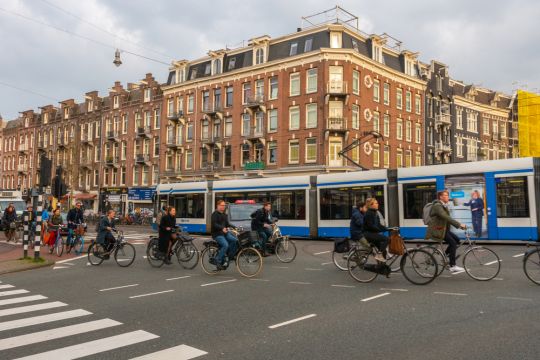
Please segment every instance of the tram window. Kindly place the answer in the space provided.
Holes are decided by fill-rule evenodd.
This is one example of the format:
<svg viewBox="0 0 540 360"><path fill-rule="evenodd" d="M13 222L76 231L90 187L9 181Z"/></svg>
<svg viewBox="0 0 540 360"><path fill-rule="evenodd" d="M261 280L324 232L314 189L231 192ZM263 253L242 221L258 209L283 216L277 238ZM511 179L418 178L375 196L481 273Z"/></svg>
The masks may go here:
<svg viewBox="0 0 540 360"><path fill-rule="evenodd" d="M384 186L365 186L363 187L328 189L322 189L320 192L320 205L319 203L321 220L333 220L350 219L353 206L356 206L356 203L360 201L364 201L368 198L375 197L379 204L379 211L384 214L384 209L385 205L384 200Z"/></svg>
<svg viewBox="0 0 540 360"><path fill-rule="evenodd" d="M178 218L204 218L204 194L196 194L192 194L178 195L174 197L174 205L176 209Z"/></svg>
<svg viewBox="0 0 540 360"><path fill-rule="evenodd" d="M436 198L436 183L422 183L420 184L403 184L404 213L404 219L421 219L422 217L423 207L428 203L433 202Z"/></svg>
<svg viewBox="0 0 540 360"><path fill-rule="evenodd" d="M526 177L508 177L504 178L496 178L497 206L497 218L526 218L530 216L528 192L528 183Z"/></svg>

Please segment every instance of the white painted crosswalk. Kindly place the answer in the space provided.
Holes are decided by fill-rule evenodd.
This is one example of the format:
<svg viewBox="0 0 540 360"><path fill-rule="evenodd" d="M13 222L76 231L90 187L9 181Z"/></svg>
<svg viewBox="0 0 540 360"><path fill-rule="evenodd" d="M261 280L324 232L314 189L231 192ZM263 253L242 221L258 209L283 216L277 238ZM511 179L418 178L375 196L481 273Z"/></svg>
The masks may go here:
<svg viewBox="0 0 540 360"><path fill-rule="evenodd" d="M68 309L68 304L58 301L51 301L44 295L31 295L29 290L18 289L13 285L2 285L1 289L13 289L8 291L0 291L0 296L5 297L0 300L0 359L7 358L3 355L3 351L20 352L19 359L49 359L60 360L75 359L96 354L100 354L132 345L158 339L161 336L142 330L137 330L128 332L122 331L122 323L108 318L94 318L98 315L83 309ZM207 355L205 351L183 344L156 351L156 344L154 343L147 347L155 351L132 358L137 360L152 359L164 359L187 360ZM112 329L113 333L118 331L116 335L111 335L111 330L107 331L107 336L100 339L84 342L79 341L85 337L73 336L88 333L94 338L101 333L103 329ZM42 342L65 344L65 346L39 353L39 347L31 346ZM57 343L49 340L59 340ZM37 302L32 304L27 302ZM36 326L40 327L34 330Z"/></svg>

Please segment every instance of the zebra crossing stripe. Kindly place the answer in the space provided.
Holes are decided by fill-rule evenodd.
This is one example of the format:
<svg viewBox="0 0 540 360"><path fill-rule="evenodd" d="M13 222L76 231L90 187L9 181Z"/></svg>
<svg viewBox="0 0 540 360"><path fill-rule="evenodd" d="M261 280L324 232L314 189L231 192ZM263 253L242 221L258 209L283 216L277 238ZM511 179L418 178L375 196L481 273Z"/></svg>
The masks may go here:
<svg viewBox="0 0 540 360"><path fill-rule="evenodd" d="M5 284L4 285L0 285L0 289L12 288L14 287L13 285Z"/></svg>
<svg viewBox="0 0 540 360"><path fill-rule="evenodd" d="M17 360L48 360L52 359L57 360L69 360L104 352L142 342L158 338L160 336L141 330L135 331L118 335L87 342L41 353L20 358Z"/></svg>
<svg viewBox="0 0 540 360"><path fill-rule="evenodd" d="M5 350L51 340L93 331L120 325L120 322L108 318L104 319L77 324L43 331L31 333L4 339L0 339L0 350Z"/></svg>
<svg viewBox="0 0 540 360"><path fill-rule="evenodd" d="M0 306L3 305L13 304L23 302L27 302L31 301L47 299L47 297L40 295L34 295L30 296L27 296L23 297L15 298L0 300Z"/></svg>
<svg viewBox="0 0 540 360"><path fill-rule="evenodd" d="M10 330L33 325L46 323L78 317L84 316L92 314L91 312L80 309L76 309L78 310L73 310L38 316L31 317L15 320L3 322L0 322L0 331Z"/></svg>
<svg viewBox="0 0 540 360"><path fill-rule="evenodd" d="M57 301L53 302L49 302L40 304L24 306L12 308L8 309L0 310L0 317L9 315L18 314L36 311L41 310L50 309L60 307L67 306L67 304Z"/></svg>
<svg viewBox="0 0 540 360"><path fill-rule="evenodd" d="M30 292L24 289L20 289L18 290L4 291L0 292L0 297L12 295L13 295L21 294L26 293Z"/></svg>
<svg viewBox="0 0 540 360"><path fill-rule="evenodd" d="M156 352L138 357L130 359L131 360L166 360L170 359L181 360L189 360L209 353L186 345L181 345L175 347Z"/></svg>

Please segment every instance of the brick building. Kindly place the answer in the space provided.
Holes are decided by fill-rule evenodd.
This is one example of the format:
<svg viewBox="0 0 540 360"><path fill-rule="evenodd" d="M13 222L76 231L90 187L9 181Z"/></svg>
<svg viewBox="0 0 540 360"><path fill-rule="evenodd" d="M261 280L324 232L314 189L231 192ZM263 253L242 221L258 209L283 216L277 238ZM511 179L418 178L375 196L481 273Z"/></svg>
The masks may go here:
<svg viewBox="0 0 540 360"><path fill-rule="evenodd" d="M19 137L18 135L20 126L22 123L22 119L17 119L8 122L3 130L2 159L2 190L16 190L21 188L21 182L19 178L18 167L18 141Z"/></svg>

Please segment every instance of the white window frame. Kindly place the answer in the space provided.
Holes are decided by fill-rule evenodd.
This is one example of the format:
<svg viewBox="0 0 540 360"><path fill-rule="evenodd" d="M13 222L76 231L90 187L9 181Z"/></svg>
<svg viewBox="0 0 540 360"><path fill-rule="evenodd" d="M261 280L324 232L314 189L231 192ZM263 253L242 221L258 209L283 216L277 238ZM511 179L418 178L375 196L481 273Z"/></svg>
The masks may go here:
<svg viewBox="0 0 540 360"><path fill-rule="evenodd" d="M299 106L292 106L290 107L289 108L289 130L299 130L300 128L300 111ZM292 122L293 120L293 110L296 114L297 113L298 118L296 127L294 127Z"/></svg>
<svg viewBox="0 0 540 360"><path fill-rule="evenodd" d="M297 96L301 95L300 77L300 73L298 72L294 72L296 73L291 73L290 76L289 96ZM293 92L293 83L296 84L297 82L297 91L295 92Z"/></svg>
<svg viewBox="0 0 540 360"><path fill-rule="evenodd" d="M306 129L315 128L317 127L318 123L318 111L317 107L319 105L316 103L308 103L310 104L306 104L306 110L305 125ZM310 120L315 121L313 122L315 123L310 123ZM311 115L311 119L310 118L310 114ZM313 119L313 115L314 115L314 119Z"/></svg>
<svg viewBox="0 0 540 360"><path fill-rule="evenodd" d="M288 161L289 164L297 164L299 163L300 155L300 147L299 140L289 140L289 144ZM294 160L291 158L292 150L291 152L292 146L292 145L296 145L298 150L297 151L297 158L298 159Z"/></svg>

